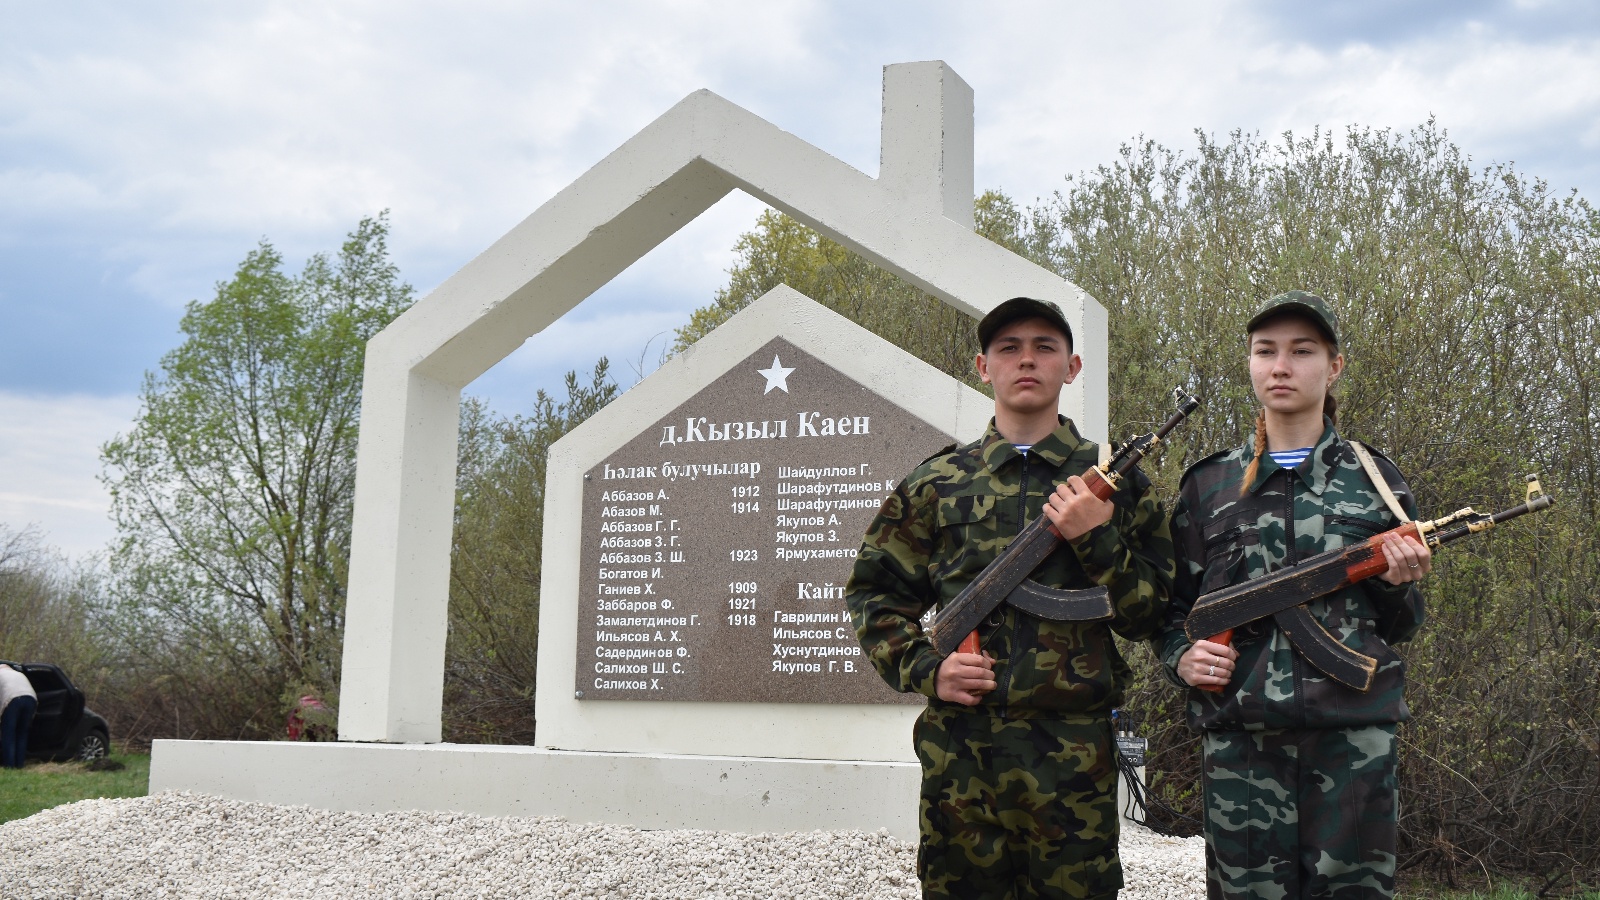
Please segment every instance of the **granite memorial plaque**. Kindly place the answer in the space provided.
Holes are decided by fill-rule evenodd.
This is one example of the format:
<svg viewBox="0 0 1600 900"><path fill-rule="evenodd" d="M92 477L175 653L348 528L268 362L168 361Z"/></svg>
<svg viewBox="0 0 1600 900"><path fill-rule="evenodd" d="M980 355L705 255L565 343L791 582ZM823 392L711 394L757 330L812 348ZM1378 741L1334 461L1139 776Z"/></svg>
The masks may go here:
<svg viewBox="0 0 1600 900"><path fill-rule="evenodd" d="M925 702L920 695L900 695L883 683L862 653L844 603L844 588L867 526L886 496L913 467L954 439L783 339L776 337L584 474L576 695L580 699L844 703Z"/></svg>

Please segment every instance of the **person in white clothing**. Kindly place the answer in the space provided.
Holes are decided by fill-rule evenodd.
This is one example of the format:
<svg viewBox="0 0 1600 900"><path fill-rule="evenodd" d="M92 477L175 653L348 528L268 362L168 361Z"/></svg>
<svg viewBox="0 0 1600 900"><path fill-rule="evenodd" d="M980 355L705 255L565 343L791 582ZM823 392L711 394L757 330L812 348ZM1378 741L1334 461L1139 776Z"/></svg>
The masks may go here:
<svg viewBox="0 0 1600 900"><path fill-rule="evenodd" d="M23 768L27 756L28 736L37 705L37 694L25 674L9 664L0 664L0 764L7 768Z"/></svg>

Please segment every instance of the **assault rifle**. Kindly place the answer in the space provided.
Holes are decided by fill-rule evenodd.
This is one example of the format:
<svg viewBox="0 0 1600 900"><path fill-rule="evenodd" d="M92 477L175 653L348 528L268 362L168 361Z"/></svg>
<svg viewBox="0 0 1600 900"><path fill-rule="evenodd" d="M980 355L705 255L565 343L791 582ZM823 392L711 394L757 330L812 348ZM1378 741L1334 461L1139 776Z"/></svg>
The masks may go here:
<svg viewBox="0 0 1600 900"><path fill-rule="evenodd" d="M1003 602L1037 617L1054 621L1100 621L1112 618L1114 614L1108 589L1103 586L1080 590L1051 589L1027 578L1056 547L1062 536L1043 514L1021 530L1016 538L940 612L927 633L942 658L955 651L979 653L976 626ZM1179 387L1172 392L1178 409L1157 431L1136 437L1121 446L1107 463L1090 468L1082 477L1092 495L1107 501L1127 474L1200 404Z"/></svg>
<svg viewBox="0 0 1600 900"><path fill-rule="evenodd" d="M1290 567L1200 597L1185 623L1185 633L1192 642L1209 634L1211 642L1230 644L1234 628L1271 615L1299 653L1330 678L1360 691L1369 689L1378 661L1348 648L1316 621L1302 604L1385 572L1389 566L1381 548L1387 535L1411 536L1435 549L1465 536L1486 531L1500 523L1552 506L1554 500L1543 492L1536 474L1529 474L1525 502L1501 512L1486 515L1468 507L1437 520L1409 522L1357 544L1320 554ZM1222 687L1211 685L1200 689L1216 693Z"/></svg>

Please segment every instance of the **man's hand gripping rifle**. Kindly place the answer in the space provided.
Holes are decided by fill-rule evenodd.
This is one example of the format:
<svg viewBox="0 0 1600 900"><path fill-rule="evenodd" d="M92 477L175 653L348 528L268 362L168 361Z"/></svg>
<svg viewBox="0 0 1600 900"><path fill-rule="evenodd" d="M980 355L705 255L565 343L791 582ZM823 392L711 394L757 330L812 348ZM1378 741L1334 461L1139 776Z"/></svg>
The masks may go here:
<svg viewBox="0 0 1600 900"><path fill-rule="evenodd" d="M1231 644L1233 629L1270 615L1302 656L1329 677L1361 692L1370 688L1378 661L1345 646L1310 615L1304 603L1387 571L1387 562L1381 548L1387 535L1419 539L1434 549L1468 535L1484 532L1503 522L1553 505L1553 500L1543 492L1536 474L1529 474L1525 502L1501 512L1486 515L1468 507L1437 520L1409 522L1357 544L1313 556L1296 565L1200 597L1185 623L1185 632L1191 642L1207 636L1214 643ZM1205 686L1199 689L1220 693L1221 686Z"/></svg>
<svg viewBox="0 0 1600 900"><path fill-rule="evenodd" d="M1052 589L1027 578L1063 539L1043 514L1023 528L1016 538L964 589L943 608L928 630L929 639L942 658L956 651L979 653L976 625L1004 602L1036 617L1056 621L1100 621L1112 618L1114 613L1108 589L1102 586L1083 590ZM1156 431L1134 438L1120 447L1107 463L1091 468L1082 477L1093 496L1108 501L1127 474L1200 404L1179 387L1172 393L1179 409Z"/></svg>

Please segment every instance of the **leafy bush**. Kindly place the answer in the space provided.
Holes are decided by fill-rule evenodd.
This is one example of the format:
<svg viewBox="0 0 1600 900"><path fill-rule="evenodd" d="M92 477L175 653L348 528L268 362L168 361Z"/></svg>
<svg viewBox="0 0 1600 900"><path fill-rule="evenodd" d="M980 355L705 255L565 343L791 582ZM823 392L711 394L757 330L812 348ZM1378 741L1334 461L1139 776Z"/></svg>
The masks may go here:
<svg viewBox="0 0 1600 900"><path fill-rule="evenodd" d="M585 386L572 371L566 376L566 398L560 402L539 390L531 416L496 417L475 400L464 403L460 431L460 457L452 562L443 723L445 740L468 743L533 743L545 475L550 446L617 396L617 386L610 380L608 361L601 358Z"/></svg>
<svg viewBox="0 0 1600 900"><path fill-rule="evenodd" d="M104 445L102 456L120 538L111 559L110 604L98 621L112 677L104 696L118 734L136 740L152 737L279 738L297 690L336 697L342 641L362 369L366 341L410 305L413 293L388 258L386 217L363 219L335 255L315 254L298 276L286 274L278 252L263 240L208 302L190 302L180 325L186 338L145 379L133 428Z"/></svg>

